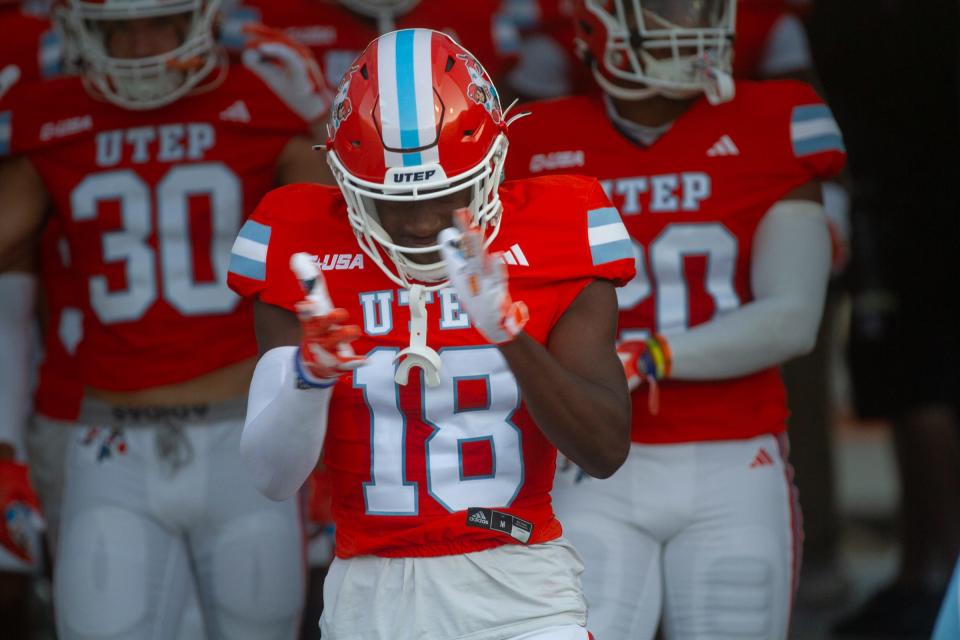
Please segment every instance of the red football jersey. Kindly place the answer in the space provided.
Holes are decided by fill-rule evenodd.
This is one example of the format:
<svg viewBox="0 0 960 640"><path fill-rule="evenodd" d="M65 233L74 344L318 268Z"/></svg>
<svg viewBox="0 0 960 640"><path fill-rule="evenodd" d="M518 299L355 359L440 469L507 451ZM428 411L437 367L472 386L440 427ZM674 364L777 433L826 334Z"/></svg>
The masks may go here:
<svg viewBox="0 0 960 640"><path fill-rule="evenodd" d="M336 0L243 0L228 16L224 38L228 43L244 21L250 20L281 29L311 49L330 85L336 87L353 62L372 40L381 35L374 20L350 11ZM425 28L441 31L451 36L475 56L494 79L501 77L513 62L520 39L511 20L500 13L500 0L472 0L468 2L451 2L447 0L421 0L416 6L395 21L394 29Z"/></svg>
<svg viewBox="0 0 960 640"><path fill-rule="evenodd" d="M513 125L506 172L510 178L575 170L599 178L619 211L635 243L638 277L619 292L621 337L630 340L657 331L668 338L751 301L750 265L753 234L769 208L791 190L814 179L826 179L838 173L845 159L840 133L829 110L807 85L783 81L765 83L737 82L735 100L716 107L701 98L650 149L633 143L613 126L602 99L570 98L527 105L533 115ZM660 384L660 411L650 416L645 385L635 392L633 407L633 441L659 443L742 438L782 431L787 413L785 395L777 367L738 379L706 382L664 380Z"/></svg>
<svg viewBox="0 0 960 640"><path fill-rule="evenodd" d="M52 79L20 92L1 116L12 123L11 154L25 154L42 178L69 245L73 269L84 277L90 294L83 339L76 355L85 386L120 391L136 390L184 381L256 355L250 304L232 293L226 283L230 246L247 213L273 185L277 158L293 135L309 135L307 125L255 75L243 66L230 66L221 78L164 108L146 111L125 110L88 95L79 77Z"/></svg>
<svg viewBox="0 0 960 640"><path fill-rule="evenodd" d="M516 380L498 349L472 328L451 287L427 296L427 344L438 352L442 363L439 387L428 387L416 368L405 386L394 382L396 355L410 343L408 290L399 288L359 250L340 191L330 187L296 185L274 191L263 201L240 232L231 265L230 284L238 292L290 310L304 295L289 266L291 254L303 251L318 257L334 305L346 309L364 332L353 346L369 363L338 382L331 403L323 458L331 474L337 555L430 556L472 552L509 543L540 543L556 538L562 532L550 505L556 452L524 407ZM502 227L490 250L504 252L512 298L527 302L531 316L525 331L543 344L557 320L584 287L598 277L622 284L633 278L634 266L629 242L618 215L595 180L575 177L547 178L506 183L499 189L504 208Z"/></svg>
<svg viewBox="0 0 960 640"><path fill-rule="evenodd" d="M50 218L41 238L39 257L39 274L44 306L43 310L44 326L43 346L44 354L39 370L35 396L35 411L45 417L66 421L75 421L79 414L83 393L83 383L79 373L75 355L83 336L84 307L87 303L86 279L72 269L69 244L62 232L57 218Z"/></svg>

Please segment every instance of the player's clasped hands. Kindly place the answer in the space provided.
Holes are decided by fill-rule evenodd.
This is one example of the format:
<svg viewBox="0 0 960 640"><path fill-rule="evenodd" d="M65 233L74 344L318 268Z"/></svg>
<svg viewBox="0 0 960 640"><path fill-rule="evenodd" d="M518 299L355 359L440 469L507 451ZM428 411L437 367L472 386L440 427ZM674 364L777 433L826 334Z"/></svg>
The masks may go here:
<svg viewBox="0 0 960 640"><path fill-rule="evenodd" d="M444 229L438 236L442 256L447 266L448 277L469 317L474 327L491 343L500 344L513 340L525 326L529 318L528 308L523 301L512 301L509 291L506 264L495 254L488 254L484 247L484 236L480 229L473 224L468 209L460 209L454 213L455 228Z"/></svg>

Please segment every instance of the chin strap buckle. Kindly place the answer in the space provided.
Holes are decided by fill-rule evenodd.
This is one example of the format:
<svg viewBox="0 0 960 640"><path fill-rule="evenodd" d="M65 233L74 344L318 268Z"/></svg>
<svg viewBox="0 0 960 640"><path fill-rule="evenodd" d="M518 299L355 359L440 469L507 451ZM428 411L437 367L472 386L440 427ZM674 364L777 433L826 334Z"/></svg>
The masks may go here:
<svg viewBox="0 0 960 640"><path fill-rule="evenodd" d="M412 285L409 290L409 306L411 314L410 339L410 346L400 351L394 359L397 368L395 374L395 380L397 384L404 385L408 383L411 368L418 367L423 371L426 384L430 387L437 387L440 383L439 371L442 363L437 352L426 345L427 323L427 315L425 303L425 288L421 285Z"/></svg>

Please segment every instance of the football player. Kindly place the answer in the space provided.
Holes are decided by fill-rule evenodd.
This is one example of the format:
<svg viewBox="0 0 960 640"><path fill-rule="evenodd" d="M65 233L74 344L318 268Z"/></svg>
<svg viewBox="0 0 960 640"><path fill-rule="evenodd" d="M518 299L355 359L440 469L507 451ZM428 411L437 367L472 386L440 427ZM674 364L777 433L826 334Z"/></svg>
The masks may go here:
<svg viewBox="0 0 960 640"><path fill-rule="evenodd" d="M582 477L573 466L562 477L554 499L569 536L586 560L585 589L591 604L590 627L602 638L652 638L661 623L666 638L785 639L800 550L799 519L786 453L786 401L778 365L814 346L830 264L830 240L820 200L820 180L834 175L845 161L840 134L829 110L808 86L792 81L761 83L732 81L729 74L735 7L733 0L581 0L575 8L580 46L604 95L531 104L531 116L515 126L507 176L575 171L598 177L622 214L634 246L638 277L620 292L620 352L633 390L633 447L625 465L607 481Z"/></svg>
<svg viewBox="0 0 960 640"><path fill-rule="evenodd" d="M59 635L63 638L174 637L193 582L199 590L208 638L289 638L295 635L302 596L301 530L296 503L266 501L250 483L237 455L245 394L256 355L250 304L237 298L225 285L230 243L253 204L274 184L329 177L310 149L309 123L328 110L321 88L287 40L254 29L241 64L230 65L212 36L219 3L130 0L120 4L71 0L61 8L69 42L82 59L83 75L40 82L10 97L0 117L10 125L0 179L4 223L0 235L0 269L9 266L40 227L49 208L67 239L71 269L83 279L84 335L75 359L84 392L78 419L86 426L70 440L55 586Z"/></svg>
<svg viewBox="0 0 960 640"><path fill-rule="evenodd" d="M596 477L608 476L618 468L629 447L627 389L614 347L617 314L615 287L633 276L633 259L626 231L596 180L574 177L501 183L508 127L491 79L472 55L440 32L412 28L377 38L351 66L333 107L328 159L341 189L299 184L269 193L243 228L234 246L229 282L236 291L258 300L254 311L262 354L252 382L241 449L258 487L275 500L291 496L312 470L322 446L331 478L337 554L326 579L321 632L324 639L585 638L586 605L579 587L580 560L564 539L550 506L556 447Z"/></svg>
<svg viewBox="0 0 960 640"><path fill-rule="evenodd" d="M242 0L230 13L230 18L225 26L227 36L248 19L280 29L312 50L326 77L333 85L337 85L353 61L376 36L397 29L417 27L434 29L449 34L476 55L495 80L502 76L512 64L520 42L514 24L499 11L502 0L473 0L469 2L450 2L446 0Z"/></svg>

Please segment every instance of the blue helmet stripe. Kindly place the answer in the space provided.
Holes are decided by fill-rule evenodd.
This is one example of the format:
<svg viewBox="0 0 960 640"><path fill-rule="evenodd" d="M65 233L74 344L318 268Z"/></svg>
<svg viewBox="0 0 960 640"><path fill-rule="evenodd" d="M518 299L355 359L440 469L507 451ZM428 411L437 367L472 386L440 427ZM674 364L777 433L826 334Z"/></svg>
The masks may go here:
<svg viewBox="0 0 960 640"><path fill-rule="evenodd" d="M396 33L396 75L401 145L403 149L415 149L421 146L419 133L417 109L416 88L414 78L414 38L415 32L411 30L404 30ZM420 165L420 153L404 154L404 166Z"/></svg>

